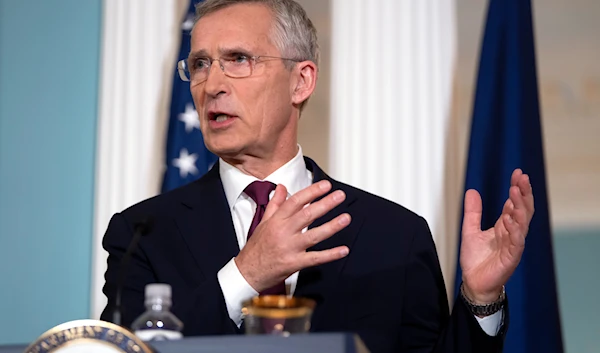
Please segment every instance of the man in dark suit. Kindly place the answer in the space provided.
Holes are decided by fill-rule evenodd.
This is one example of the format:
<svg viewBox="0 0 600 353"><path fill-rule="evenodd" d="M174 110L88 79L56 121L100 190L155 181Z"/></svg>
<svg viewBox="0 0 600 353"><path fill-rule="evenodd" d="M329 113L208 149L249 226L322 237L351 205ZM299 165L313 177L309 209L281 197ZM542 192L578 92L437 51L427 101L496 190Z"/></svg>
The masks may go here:
<svg viewBox="0 0 600 353"><path fill-rule="evenodd" d="M120 262L131 239L135 222L152 216L155 225L134 254L123 291L123 324L128 325L144 311L144 286L153 282L169 283L173 289L173 312L185 323L184 335L234 334L241 332L241 302L260 293L289 294L314 298L318 302L312 320L312 331L357 331L372 352L500 352L508 319L508 309L503 287L519 263L533 211L533 197L528 177L519 170L514 171L507 201L495 228L480 230L481 198L473 189L466 193L460 261L463 272L463 287L450 316L444 284L433 240L425 220L403 207L331 179L311 159L304 157L297 141L298 120L303 106L314 90L317 78L318 51L315 29L300 6L291 0L234 1L230 0L207 0L198 6L189 59L180 65L182 77L189 80L206 146L221 159L201 180L133 206L112 218L103 243L109 255L104 291L110 301L101 318L109 321L115 301Z"/></svg>

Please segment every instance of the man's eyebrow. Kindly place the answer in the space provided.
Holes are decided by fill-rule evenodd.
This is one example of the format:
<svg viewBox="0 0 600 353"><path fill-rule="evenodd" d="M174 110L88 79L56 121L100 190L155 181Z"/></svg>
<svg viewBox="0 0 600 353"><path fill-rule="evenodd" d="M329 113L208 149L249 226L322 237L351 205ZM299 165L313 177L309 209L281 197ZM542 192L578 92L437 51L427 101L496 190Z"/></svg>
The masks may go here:
<svg viewBox="0 0 600 353"><path fill-rule="evenodd" d="M193 52L190 52L188 56L188 60L203 57L208 57L208 56L207 52L204 49Z"/></svg>
<svg viewBox="0 0 600 353"><path fill-rule="evenodd" d="M237 46L232 46L234 47L225 48L221 48L219 51L220 55L226 55L236 53L248 54L251 52L250 51L247 47Z"/></svg>
<svg viewBox="0 0 600 353"><path fill-rule="evenodd" d="M221 48L218 50L219 54L218 53L219 56L228 55L236 53L240 53L248 55L251 51L247 48L242 46L234 46L226 48ZM202 49L194 52L192 52L188 55L188 59L190 59L210 57L210 56L206 50Z"/></svg>

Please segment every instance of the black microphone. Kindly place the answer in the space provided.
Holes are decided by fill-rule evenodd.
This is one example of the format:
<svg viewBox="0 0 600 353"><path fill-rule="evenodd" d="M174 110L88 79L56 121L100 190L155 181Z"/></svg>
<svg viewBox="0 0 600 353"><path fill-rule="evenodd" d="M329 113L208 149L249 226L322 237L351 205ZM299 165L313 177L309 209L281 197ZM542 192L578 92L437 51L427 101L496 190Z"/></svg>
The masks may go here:
<svg viewBox="0 0 600 353"><path fill-rule="evenodd" d="M137 248L140 238L149 233L152 229L154 224L152 217L148 217L135 224L134 229L133 237L131 240L127 250L121 261L119 271L120 272L117 284L117 288L115 300L115 307L113 311L113 323L120 326L121 324L121 301L122 291L127 272L128 267L132 254Z"/></svg>

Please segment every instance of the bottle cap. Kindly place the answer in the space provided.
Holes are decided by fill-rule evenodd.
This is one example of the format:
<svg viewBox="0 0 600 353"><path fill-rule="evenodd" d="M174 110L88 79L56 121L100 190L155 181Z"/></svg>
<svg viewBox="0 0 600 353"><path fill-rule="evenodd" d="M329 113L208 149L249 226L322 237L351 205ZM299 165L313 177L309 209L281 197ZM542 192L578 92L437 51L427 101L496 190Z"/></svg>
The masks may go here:
<svg viewBox="0 0 600 353"><path fill-rule="evenodd" d="M146 304L156 304L171 305L171 287L169 284L157 283L154 283L146 285L145 290L145 300Z"/></svg>

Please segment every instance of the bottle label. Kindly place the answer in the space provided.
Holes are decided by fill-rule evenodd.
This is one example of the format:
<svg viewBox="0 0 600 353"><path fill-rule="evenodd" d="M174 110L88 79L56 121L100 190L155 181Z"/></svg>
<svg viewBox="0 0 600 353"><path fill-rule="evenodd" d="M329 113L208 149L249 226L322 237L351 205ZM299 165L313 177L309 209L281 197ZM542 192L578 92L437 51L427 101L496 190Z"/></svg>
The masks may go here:
<svg viewBox="0 0 600 353"><path fill-rule="evenodd" d="M149 329L145 330L137 330L133 333L143 341L155 341L170 340L174 340L181 339L183 336L181 332L171 330L159 329Z"/></svg>

